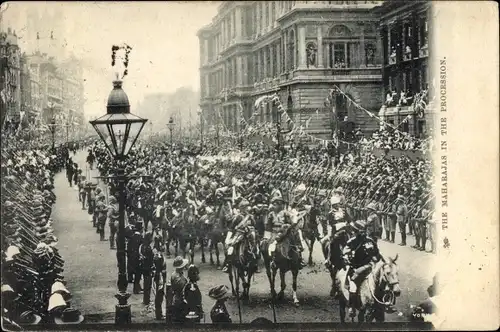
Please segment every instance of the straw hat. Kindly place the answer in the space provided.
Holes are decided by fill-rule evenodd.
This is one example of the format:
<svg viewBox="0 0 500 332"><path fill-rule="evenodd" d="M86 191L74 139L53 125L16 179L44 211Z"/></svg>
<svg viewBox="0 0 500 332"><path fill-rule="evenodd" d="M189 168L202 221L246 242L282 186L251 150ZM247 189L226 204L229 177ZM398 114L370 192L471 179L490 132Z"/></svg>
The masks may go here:
<svg viewBox="0 0 500 332"><path fill-rule="evenodd" d="M173 266L175 269L179 269L183 268L188 264L188 260L187 259L183 259L181 256L177 256L174 260L173 262Z"/></svg>
<svg viewBox="0 0 500 332"><path fill-rule="evenodd" d="M5 253L6 257L5 260L8 261L13 260L20 252L19 248L16 246L12 245L8 247Z"/></svg>
<svg viewBox="0 0 500 332"><path fill-rule="evenodd" d="M39 324L41 320L41 316L38 315L33 312L33 311L30 310L22 312L17 320L19 324L24 325L35 325Z"/></svg>

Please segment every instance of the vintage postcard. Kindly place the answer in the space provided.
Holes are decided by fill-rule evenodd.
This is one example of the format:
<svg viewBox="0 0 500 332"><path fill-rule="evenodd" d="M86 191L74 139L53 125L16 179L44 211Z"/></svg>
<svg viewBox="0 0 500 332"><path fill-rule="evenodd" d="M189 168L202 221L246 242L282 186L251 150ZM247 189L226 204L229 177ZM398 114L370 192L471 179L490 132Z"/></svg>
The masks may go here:
<svg viewBox="0 0 500 332"><path fill-rule="evenodd" d="M373 329L382 330L496 330L499 326L499 208L498 125L499 115L498 4L485 1L386 1L361 1L5 2L0 5L0 40L2 324L3 330L152 330L178 329L298 330Z"/></svg>

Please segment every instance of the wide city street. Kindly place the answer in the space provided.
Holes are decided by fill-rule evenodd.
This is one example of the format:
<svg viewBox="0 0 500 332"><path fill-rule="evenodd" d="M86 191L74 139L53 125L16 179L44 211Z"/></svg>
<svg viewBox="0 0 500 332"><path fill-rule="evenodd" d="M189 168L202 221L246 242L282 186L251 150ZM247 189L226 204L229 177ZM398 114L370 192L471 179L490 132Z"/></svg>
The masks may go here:
<svg viewBox="0 0 500 332"><path fill-rule="evenodd" d="M99 241L99 236L93 228L86 210L82 210L75 188L70 188L63 172L56 175L55 183L57 199L53 213L55 231L60 240L59 244L60 252L65 261L65 277L68 282L67 286L73 294L73 305L81 310L87 321L99 321L113 322L114 314L117 272L116 250L109 250L109 243ZM277 322L312 322L339 321L338 302L329 296L330 278L323 264L324 260L318 243L313 250L314 266L305 268L299 273L298 286L299 307L294 307L291 291L291 274L287 274L286 302L276 306ZM434 273L432 269L433 254L414 250L408 246L403 247L383 241L378 242L383 255L393 257L398 254L399 277L402 293L396 304L397 312L386 316L386 321L403 321L408 319L400 314L407 313L411 304L417 304L427 297L426 289L431 284ZM249 322L258 317L265 317L272 320L273 316L270 304L270 287L263 267L260 274L255 275L250 291L250 302L241 305L242 322ZM201 264L201 256L198 249L195 256L195 264L200 268L200 279L199 284L203 297L203 306L206 314L214 303L207 295L209 288L219 284L230 286L228 276L209 263ZM152 304L148 309L142 303L142 295L131 295L133 322L154 321L154 309ZM228 300L228 309L234 321L238 322L238 310L236 298ZM86 152L78 152L72 159L85 170L86 166L85 162ZM168 274L172 272L173 257L167 258ZM99 175L95 169L89 173L94 177ZM408 241L411 245L414 238L410 236ZM132 293L132 283L127 290Z"/></svg>

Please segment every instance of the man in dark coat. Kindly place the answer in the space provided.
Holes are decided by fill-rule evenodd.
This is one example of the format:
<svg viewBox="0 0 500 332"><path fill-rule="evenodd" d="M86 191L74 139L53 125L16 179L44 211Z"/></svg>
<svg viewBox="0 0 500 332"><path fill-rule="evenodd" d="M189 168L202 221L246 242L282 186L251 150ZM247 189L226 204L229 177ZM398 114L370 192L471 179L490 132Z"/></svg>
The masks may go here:
<svg viewBox="0 0 500 332"><path fill-rule="evenodd" d="M211 319L213 324L220 323L232 323L232 321L228 311L225 305L225 301L229 298L228 287L224 285L220 285L212 288L209 292L209 296L216 301L210 312Z"/></svg>
<svg viewBox="0 0 500 332"><path fill-rule="evenodd" d="M150 232L146 232L144 236L143 243L139 246L140 263L140 267L141 273L144 279L144 283L143 304L148 305L150 301L154 263L154 254L151 245L153 238L153 234Z"/></svg>

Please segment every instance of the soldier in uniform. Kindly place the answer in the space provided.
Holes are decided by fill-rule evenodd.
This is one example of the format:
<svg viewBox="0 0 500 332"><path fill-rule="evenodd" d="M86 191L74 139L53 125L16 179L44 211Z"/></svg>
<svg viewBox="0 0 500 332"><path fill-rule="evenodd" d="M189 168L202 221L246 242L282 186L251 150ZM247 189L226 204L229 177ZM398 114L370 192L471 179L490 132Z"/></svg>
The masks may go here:
<svg viewBox="0 0 500 332"><path fill-rule="evenodd" d="M288 232L288 229L293 226L296 226L291 224L292 220L287 215L284 209L284 200L279 196L274 196L271 200L271 204L273 205L273 209L270 213L267 219L266 230L264 234L264 239L270 242L268 249L269 255L274 258L277 243L281 241ZM303 250L302 244L299 239L297 244L299 251L302 252ZM301 269L307 265L301 256Z"/></svg>
<svg viewBox="0 0 500 332"><path fill-rule="evenodd" d="M153 234L150 232L145 232L143 242L139 247L140 265L140 270L144 280L143 304L148 305L150 302L151 291L154 266L154 255L152 247L151 249L151 244L153 240Z"/></svg>
<svg viewBox="0 0 500 332"><path fill-rule="evenodd" d="M105 241L105 227L107 216L107 208L105 204L105 198L102 194L97 197L96 209L95 210L96 214L97 226L96 232L101 235L100 236L100 241Z"/></svg>
<svg viewBox="0 0 500 332"><path fill-rule="evenodd" d="M186 312L186 308L184 300L184 288L188 281L184 275L184 270L187 264L188 264L188 260L179 256L174 259L173 266L175 272L173 272L170 279L171 289L173 296L172 302L170 310L172 317L172 322L177 323L181 323L185 321Z"/></svg>
<svg viewBox="0 0 500 332"><path fill-rule="evenodd" d="M231 260L234 250L243 238L243 234L246 228L254 224L253 217L249 210L250 204L246 199L243 199L238 206L240 212L232 218L232 221L226 237L225 243L228 247L227 252L223 266L223 272L228 272L229 263Z"/></svg>
<svg viewBox="0 0 500 332"><path fill-rule="evenodd" d="M347 273L349 280L349 317L355 317L356 313L355 307L358 296L358 289L360 284L372 270L374 266L379 260L383 259L375 241L366 235L366 222L359 220L351 224L352 229L356 231L356 235L349 240L343 250L344 260L349 267Z"/></svg>
<svg viewBox="0 0 500 332"><path fill-rule="evenodd" d="M79 200L82 204L82 210L85 210L87 192L86 190L87 184L86 177L84 176L80 176L78 180Z"/></svg>
<svg viewBox="0 0 500 332"><path fill-rule="evenodd" d="M388 216L388 221L390 232L390 242L393 243L395 242L395 236L397 224L396 212L397 208L396 195L394 192L389 195L388 201L390 202Z"/></svg>
<svg viewBox="0 0 500 332"><path fill-rule="evenodd" d="M367 224L367 233L368 237L372 238L375 242L376 244L382 233L380 220L377 211L377 203L373 202L371 202L366 206L368 216L366 226Z"/></svg>
<svg viewBox="0 0 500 332"><path fill-rule="evenodd" d="M254 211L256 222L256 230L260 237L263 237L265 229L265 219L267 211L267 206L269 203L269 198L265 191L265 184L262 182L258 184L256 192L253 197L252 202L251 202L254 207Z"/></svg>
<svg viewBox="0 0 500 332"><path fill-rule="evenodd" d="M232 321L228 311L225 305L225 301L229 298L229 291L228 287L224 285L220 285L212 288L209 291L209 296L216 301L213 306L210 313L211 319L213 324L220 323L232 323Z"/></svg>
<svg viewBox="0 0 500 332"><path fill-rule="evenodd" d="M408 219L408 209L405 203L405 200L403 195L398 195L396 199L396 204L395 202L396 210L395 212L396 216L396 220L398 224L402 239L401 243L398 245L405 246L406 244L406 226Z"/></svg>
<svg viewBox="0 0 500 332"><path fill-rule="evenodd" d="M118 229L119 209L116 197L112 195L109 199L109 204L107 212L107 218L110 231L110 238L109 236L110 248L112 250L116 249L116 234Z"/></svg>

